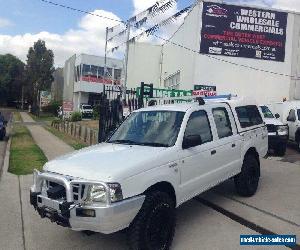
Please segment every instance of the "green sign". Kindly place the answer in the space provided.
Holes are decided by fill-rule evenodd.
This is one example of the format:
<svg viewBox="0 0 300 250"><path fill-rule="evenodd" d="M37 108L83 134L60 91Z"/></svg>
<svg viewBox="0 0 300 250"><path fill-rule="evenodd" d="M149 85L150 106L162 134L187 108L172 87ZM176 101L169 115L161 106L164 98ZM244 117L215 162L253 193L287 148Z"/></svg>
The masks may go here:
<svg viewBox="0 0 300 250"><path fill-rule="evenodd" d="M165 89L153 88L153 98L159 98L174 97L191 96L193 91L191 90L181 90L169 89ZM137 87L137 91L136 93L138 98L140 96L141 88L139 87ZM149 90L149 88L145 87L145 90Z"/></svg>

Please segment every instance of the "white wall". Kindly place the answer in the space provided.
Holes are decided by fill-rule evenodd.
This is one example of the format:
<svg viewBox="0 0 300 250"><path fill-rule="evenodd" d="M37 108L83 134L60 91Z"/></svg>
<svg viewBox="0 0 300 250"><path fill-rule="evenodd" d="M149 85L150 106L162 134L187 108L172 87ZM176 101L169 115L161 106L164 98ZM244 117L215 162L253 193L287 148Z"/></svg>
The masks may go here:
<svg viewBox="0 0 300 250"><path fill-rule="evenodd" d="M161 65L160 63L161 59L161 51L162 47L159 45L153 45L146 43L135 43L130 45L128 60L128 81L127 87L132 88L140 86L141 81L147 84L153 83L155 86L159 86Z"/></svg>
<svg viewBox="0 0 300 250"><path fill-rule="evenodd" d="M163 47L163 57L162 80L179 70L181 71L181 89L193 89L193 84L216 85L218 94L229 93L233 93L242 96L249 96L256 97L257 101L261 103L267 103L277 101L281 101L284 97L289 98L291 81L290 77L274 75L267 73L253 70L212 59L205 55L189 51L167 42ZM253 59L218 56L215 57L235 63L257 68L268 71L279 72L284 74L291 75L292 71L293 51L294 14L289 14L288 17L285 62L278 62ZM184 23L171 40L175 43L183 45L197 52L200 50L202 12L202 4L200 2L186 18Z"/></svg>

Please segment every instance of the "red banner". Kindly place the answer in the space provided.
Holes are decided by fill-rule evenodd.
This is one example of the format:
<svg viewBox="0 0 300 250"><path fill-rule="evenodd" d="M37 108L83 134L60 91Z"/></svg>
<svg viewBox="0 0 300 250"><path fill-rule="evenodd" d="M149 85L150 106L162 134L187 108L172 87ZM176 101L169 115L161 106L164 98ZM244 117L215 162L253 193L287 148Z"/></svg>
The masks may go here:
<svg viewBox="0 0 300 250"><path fill-rule="evenodd" d="M109 78L102 78L104 77L99 78L91 76L83 76L79 79L82 81L94 83L109 84L120 85L120 80L113 80Z"/></svg>

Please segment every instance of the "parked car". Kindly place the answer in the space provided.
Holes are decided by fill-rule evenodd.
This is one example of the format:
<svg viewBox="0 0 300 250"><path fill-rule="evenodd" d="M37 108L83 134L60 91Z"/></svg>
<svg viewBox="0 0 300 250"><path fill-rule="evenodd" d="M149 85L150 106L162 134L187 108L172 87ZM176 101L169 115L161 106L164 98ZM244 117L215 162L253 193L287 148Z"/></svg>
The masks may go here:
<svg viewBox="0 0 300 250"><path fill-rule="evenodd" d="M85 104L81 104L80 106L80 110L79 110L81 114L83 119L87 118L89 119L93 118L93 107L91 105Z"/></svg>
<svg viewBox="0 0 300 250"><path fill-rule="evenodd" d="M289 141L296 143L298 151L300 152L300 101L286 101L288 102L277 103L270 105L271 109L275 112L279 114L282 122L287 124L288 125L289 133Z"/></svg>
<svg viewBox="0 0 300 250"><path fill-rule="evenodd" d="M5 138L6 134L6 129L7 121L0 121L0 140L3 140Z"/></svg>
<svg viewBox="0 0 300 250"><path fill-rule="evenodd" d="M46 163L42 172L34 170L34 182L30 192L31 203L42 218L46 217L60 225L79 231L86 230L109 234L128 228L128 241L131 249L169 249L174 235L176 222L176 208L185 202L226 180L233 177L237 192L242 196L249 197L256 193L260 177L260 158L267 154L268 146L268 133L261 114L255 103L238 100L206 103L202 102L197 103L178 104L148 107L132 112L113 134L107 142L69 154Z"/></svg>
<svg viewBox="0 0 300 250"><path fill-rule="evenodd" d="M289 132L288 125L283 123L280 119L280 115L278 114L273 115L273 114L269 108L265 105L261 105L260 108L264 116L264 119L266 123L268 131L268 140L269 150L274 150L274 153L279 156L284 156L286 152L288 137Z"/></svg>

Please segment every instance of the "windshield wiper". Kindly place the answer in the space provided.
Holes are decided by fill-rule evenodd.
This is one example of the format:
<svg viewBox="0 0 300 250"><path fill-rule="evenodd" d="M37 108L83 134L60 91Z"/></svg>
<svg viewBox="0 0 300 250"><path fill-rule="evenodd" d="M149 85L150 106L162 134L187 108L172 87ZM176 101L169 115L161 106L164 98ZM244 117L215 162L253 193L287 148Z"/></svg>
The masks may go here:
<svg viewBox="0 0 300 250"><path fill-rule="evenodd" d="M140 145L145 146L160 147L170 147L168 146L170 145L161 143L149 142L145 142L137 144Z"/></svg>
<svg viewBox="0 0 300 250"><path fill-rule="evenodd" d="M134 141L128 140L111 140L113 141L108 141L108 143L124 144L131 144L129 145L134 144L139 145L137 144L140 144Z"/></svg>

